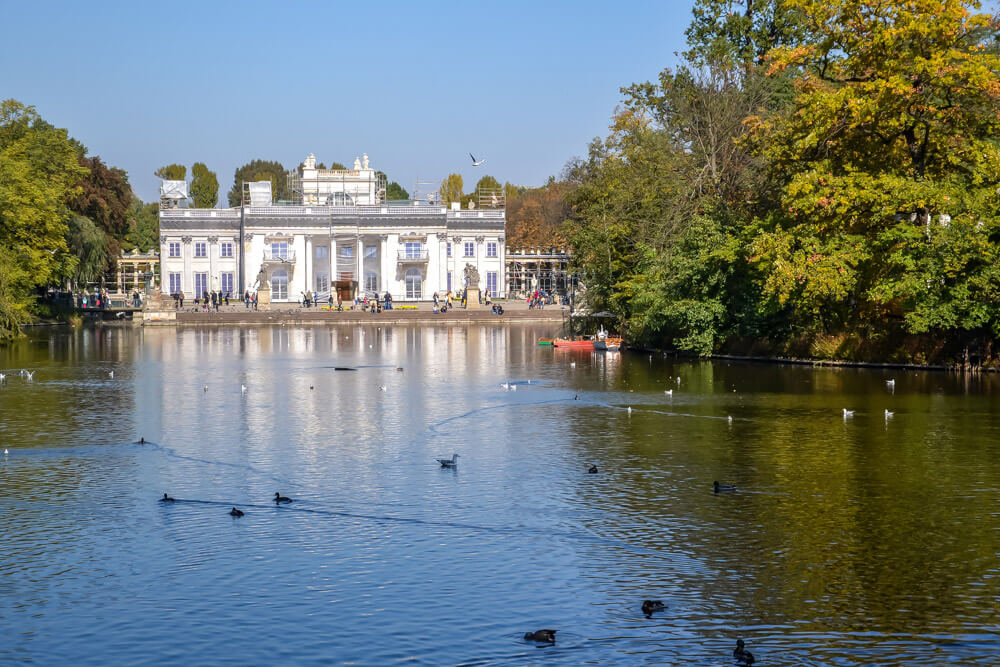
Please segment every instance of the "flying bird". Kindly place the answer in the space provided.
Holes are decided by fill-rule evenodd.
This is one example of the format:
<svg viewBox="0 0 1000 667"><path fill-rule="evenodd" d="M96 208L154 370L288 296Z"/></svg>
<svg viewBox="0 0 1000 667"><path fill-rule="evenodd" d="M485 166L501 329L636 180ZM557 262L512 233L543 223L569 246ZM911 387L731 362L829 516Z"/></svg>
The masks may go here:
<svg viewBox="0 0 1000 667"><path fill-rule="evenodd" d="M472 159L472 163L474 167L477 167L483 164L486 160L486 159L479 160L477 161L475 157L475 156L470 153L470 158Z"/></svg>

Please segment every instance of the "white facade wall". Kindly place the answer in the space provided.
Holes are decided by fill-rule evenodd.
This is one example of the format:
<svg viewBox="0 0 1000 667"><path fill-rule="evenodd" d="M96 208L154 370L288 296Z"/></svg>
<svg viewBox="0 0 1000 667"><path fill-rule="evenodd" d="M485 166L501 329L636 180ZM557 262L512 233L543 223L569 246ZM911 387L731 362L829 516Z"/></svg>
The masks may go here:
<svg viewBox="0 0 1000 667"><path fill-rule="evenodd" d="M479 289L486 290L489 273L496 273L496 298L505 296L506 284L503 212L446 211L440 208L421 207L415 211L394 212L382 207L276 207L247 208L243 244L245 255L244 287L254 291L260 270L270 282L280 270L287 273L288 289L284 299L272 289L272 300L298 302L305 291L317 292L317 275L326 274L331 285L343 277L355 281L355 293L366 294L366 274L375 273L377 293L384 296L387 290L396 302L415 301L407 292L407 272L415 271L420 278L420 301L430 300L436 291L442 298L447 293L449 271L452 277L451 290L457 295L463 287L466 263L476 267L480 275ZM208 290L222 290L224 273L234 273L233 297L239 296L238 270L240 209L176 209L161 211L161 282L164 293L171 292L170 275L180 275L181 288L187 298L194 298L196 281L203 275ZM288 242L288 262L264 258L272 252L272 243L281 240ZM181 258L168 257L170 243L181 242ZM233 257L221 257L222 242L234 242ZM406 242L420 243L420 252L407 258ZM195 257L196 243L207 243L207 257ZM487 256L488 243L496 243L496 257ZM351 258L340 257L343 247L351 248ZM375 257L364 257L367 247L375 247ZM465 243L472 243L472 256L465 256ZM326 257L317 257L318 248L325 248ZM452 257L447 254L447 243L452 243Z"/></svg>

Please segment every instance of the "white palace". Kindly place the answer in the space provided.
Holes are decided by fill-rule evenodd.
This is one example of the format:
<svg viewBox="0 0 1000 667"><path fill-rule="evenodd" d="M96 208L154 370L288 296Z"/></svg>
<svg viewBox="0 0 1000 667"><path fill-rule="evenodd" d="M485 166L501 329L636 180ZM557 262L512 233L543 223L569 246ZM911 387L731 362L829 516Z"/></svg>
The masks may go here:
<svg viewBox="0 0 1000 667"><path fill-rule="evenodd" d="M384 178L368 165L368 157L356 158L352 169L334 170L318 169L312 154L288 178L293 202L272 202L270 181L244 184L244 200L240 207L212 209L189 208L185 181L164 181L161 187L160 226L161 289L166 293L182 292L189 298L211 291L229 292L235 299L246 290L254 291L267 282L273 302L297 302L308 289L323 301L332 293L347 302L359 295L390 292L394 301L430 300L436 291L441 297L449 290L456 294L464 287L467 264L479 272L479 288L498 298L506 295L505 256L505 210L502 192L480 192L468 209L442 205L434 192L422 201L386 202Z"/></svg>

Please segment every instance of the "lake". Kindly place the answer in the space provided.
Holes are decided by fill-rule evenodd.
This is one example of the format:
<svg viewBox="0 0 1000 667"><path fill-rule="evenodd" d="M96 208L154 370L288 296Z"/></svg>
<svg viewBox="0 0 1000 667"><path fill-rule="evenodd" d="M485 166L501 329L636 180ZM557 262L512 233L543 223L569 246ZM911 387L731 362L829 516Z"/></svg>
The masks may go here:
<svg viewBox="0 0 1000 667"><path fill-rule="evenodd" d="M239 328L100 328L39 330L0 352L0 441L0 563L0 663L307 664L733 664L732 651L740 636L762 665L994 665L1000 643L1000 377L892 370L797 367L675 360L661 355L570 352L535 345L553 326L351 326ZM542 628L558 629L554 646L526 642L522 634ZM643 599L663 600L667 609L646 618L639 609ZM457 469L442 469L434 459L459 454ZM714 480L736 486L736 492L714 494ZM275 491L295 500L276 507ZM35 371L32 381L16 374L22 367ZM166 492L177 502L156 502Z"/></svg>

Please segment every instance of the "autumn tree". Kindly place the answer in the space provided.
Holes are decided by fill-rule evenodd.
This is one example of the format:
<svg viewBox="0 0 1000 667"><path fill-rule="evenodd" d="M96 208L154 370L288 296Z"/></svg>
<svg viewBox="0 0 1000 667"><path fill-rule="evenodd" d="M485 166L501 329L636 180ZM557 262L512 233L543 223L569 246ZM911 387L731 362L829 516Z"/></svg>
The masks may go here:
<svg viewBox="0 0 1000 667"><path fill-rule="evenodd" d="M463 197L463 179L460 174L454 173L444 179L441 184L440 193L443 203L448 204L455 202L461 202Z"/></svg>
<svg viewBox="0 0 1000 667"><path fill-rule="evenodd" d="M154 173L155 177L165 180L170 180L179 181L186 180L187 169L186 166L177 164L171 164L159 168Z"/></svg>
<svg viewBox="0 0 1000 667"><path fill-rule="evenodd" d="M209 170L204 163L197 162L192 165L192 180L189 189L195 208L214 208L218 201L219 182L215 173Z"/></svg>

